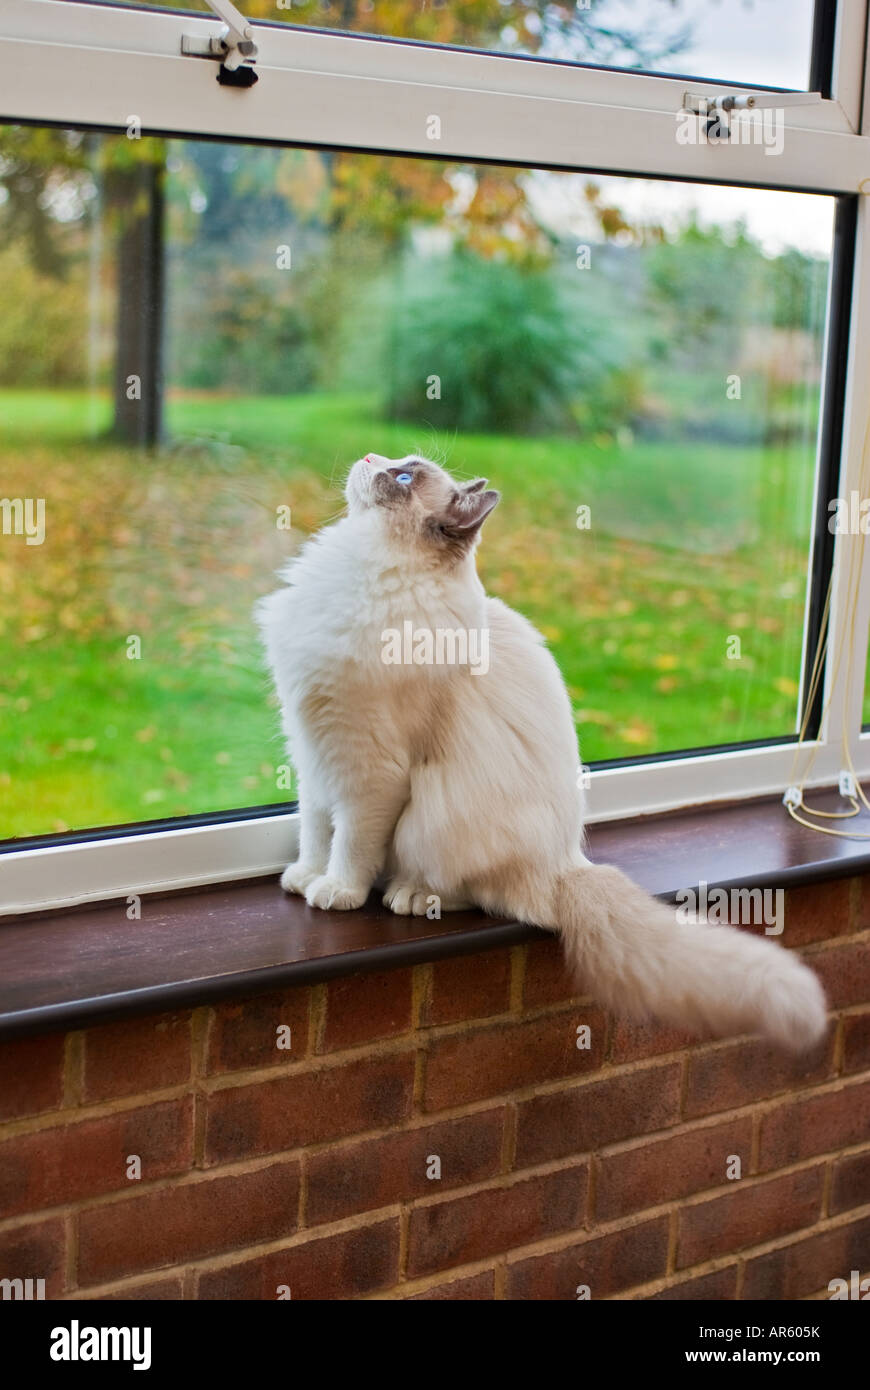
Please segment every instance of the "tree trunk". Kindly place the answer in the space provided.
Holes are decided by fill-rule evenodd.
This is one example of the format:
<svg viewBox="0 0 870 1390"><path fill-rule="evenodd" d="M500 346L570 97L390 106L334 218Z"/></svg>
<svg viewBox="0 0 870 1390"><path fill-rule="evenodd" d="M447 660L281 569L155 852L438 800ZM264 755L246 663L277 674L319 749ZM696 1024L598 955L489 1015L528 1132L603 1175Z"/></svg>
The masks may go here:
<svg viewBox="0 0 870 1390"><path fill-rule="evenodd" d="M147 161L118 172L112 181L112 200L120 217L117 250L118 284L113 436L126 444L149 448L159 444L163 434L164 210L163 164Z"/></svg>

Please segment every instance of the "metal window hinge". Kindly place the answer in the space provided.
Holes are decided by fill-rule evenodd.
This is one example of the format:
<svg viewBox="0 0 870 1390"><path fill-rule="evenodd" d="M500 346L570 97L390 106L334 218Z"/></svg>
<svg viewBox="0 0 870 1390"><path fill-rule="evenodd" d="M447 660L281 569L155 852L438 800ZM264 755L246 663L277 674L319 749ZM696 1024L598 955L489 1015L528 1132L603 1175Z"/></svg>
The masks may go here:
<svg viewBox="0 0 870 1390"><path fill-rule="evenodd" d="M730 113L758 110L779 110L788 107L819 104L822 100L821 92L790 92L720 93L709 95L685 91L681 111L697 115L703 121L708 132L715 126L722 140L727 140L730 133Z"/></svg>
<svg viewBox="0 0 870 1390"><path fill-rule="evenodd" d="M223 86L250 87L257 82L258 76L253 67L258 51L251 25L229 0L207 0L208 5L225 24L218 35L206 38L190 35L182 35L181 50L184 55L215 59L222 62L216 78Z"/></svg>

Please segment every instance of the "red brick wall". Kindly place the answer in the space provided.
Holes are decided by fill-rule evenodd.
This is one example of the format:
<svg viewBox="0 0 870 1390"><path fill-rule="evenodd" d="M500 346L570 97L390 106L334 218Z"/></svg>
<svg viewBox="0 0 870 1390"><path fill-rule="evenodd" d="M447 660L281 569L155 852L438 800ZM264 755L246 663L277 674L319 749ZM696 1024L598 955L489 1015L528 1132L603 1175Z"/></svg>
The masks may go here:
<svg viewBox="0 0 870 1390"><path fill-rule="evenodd" d="M827 1294L828 1281L870 1267L870 879L800 889L787 896L785 942L803 949L828 987L834 1019L828 1039L812 1058L796 1063L749 1039L694 1045L675 1033L617 1023L589 1000L572 998L555 943L545 942L174 1014L5 1044L0 1050L0 1277L46 1278L48 1297L274 1299L285 1285L294 1299L396 1298L451 1299L575 1299L581 1284L596 1298L797 1299ZM290 1052L275 1045L282 1024L291 1028ZM577 1049L580 1025L590 1026L589 1048ZM131 1155L141 1159L141 1178L127 1176Z"/></svg>

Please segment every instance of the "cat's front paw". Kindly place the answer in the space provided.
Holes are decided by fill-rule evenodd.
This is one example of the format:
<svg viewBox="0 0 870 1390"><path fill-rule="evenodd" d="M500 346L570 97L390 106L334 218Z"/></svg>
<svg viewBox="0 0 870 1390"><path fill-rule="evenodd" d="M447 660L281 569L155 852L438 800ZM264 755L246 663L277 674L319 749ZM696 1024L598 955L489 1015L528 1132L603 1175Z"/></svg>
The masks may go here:
<svg viewBox="0 0 870 1390"><path fill-rule="evenodd" d="M434 919L439 918L442 910L451 910L464 904L443 901L439 896L426 887L419 887L393 879L388 885L383 898L383 903L397 915L427 916Z"/></svg>
<svg viewBox="0 0 870 1390"><path fill-rule="evenodd" d="M352 910L361 907L368 897L368 888L348 885L327 875L322 875L313 879L309 884L304 895L309 906L335 910Z"/></svg>
<svg viewBox="0 0 870 1390"><path fill-rule="evenodd" d="M319 869L303 864L300 860L288 865L281 877L280 883L283 890L288 893L304 895L308 887L322 873Z"/></svg>

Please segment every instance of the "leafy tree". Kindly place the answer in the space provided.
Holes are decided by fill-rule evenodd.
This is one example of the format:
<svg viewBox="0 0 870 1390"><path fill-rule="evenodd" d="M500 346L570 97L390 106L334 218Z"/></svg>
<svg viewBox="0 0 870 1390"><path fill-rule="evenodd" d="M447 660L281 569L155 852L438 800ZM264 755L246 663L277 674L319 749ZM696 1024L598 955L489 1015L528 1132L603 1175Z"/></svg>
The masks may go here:
<svg viewBox="0 0 870 1390"><path fill-rule="evenodd" d="M828 277L828 267L824 260L809 255L795 248L788 248L778 257L770 269L773 287L773 324L780 328L800 330L819 317L819 306L824 303Z"/></svg>
<svg viewBox="0 0 870 1390"><path fill-rule="evenodd" d="M162 217L165 147L163 140L94 137L75 131L10 125L0 126L0 184L7 198L0 208L0 225L8 242L18 238L27 248L32 268L49 280L65 281L69 260L59 231L60 216L76 215L89 224L96 176L102 188L105 211L113 230L117 250L118 320L115 370L115 435L130 443L149 443L159 437L163 241Z"/></svg>
<svg viewBox="0 0 870 1390"><path fill-rule="evenodd" d="M48 277L62 278L66 269L56 233L52 196L61 188L82 188L88 181L91 158L105 178L107 208L113 221L118 263L118 318L114 397L114 432L123 440L144 445L158 441L161 429L164 245L165 147L161 140L106 139L97 143L77 133L9 126L0 127L0 183L7 196L0 218L8 235L23 238L35 268ZM689 40L686 26L675 23L676 0L658 0L656 15L631 24L613 24L611 0L590 0L589 9L555 0L319 0L290 0L281 6L289 22L435 42L626 66L657 66L673 55ZM324 152L319 157L325 176L320 215L332 233L364 234L398 246L410 224L441 219L455 194L445 164L424 160L380 161ZM506 256L533 266L547 256L548 239L531 212L520 172L482 168L469 171L476 188L462 215L453 219L456 235L483 256ZM246 150L244 160L232 161L217 145L209 152L199 145L196 156L209 203L211 236L220 238L229 221L247 215L237 195L247 185L258 199L282 196L257 179L258 153ZM241 7L249 18L276 19L275 0L244 0ZM605 232L621 218L609 208L601 218ZM190 0L163 0L168 8L188 9ZM134 376L141 380L141 401L129 383ZM250 199L250 216L256 216L256 199Z"/></svg>
<svg viewBox="0 0 870 1390"><path fill-rule="evenodd" d="M650 291L665 342L674 356L694 359L699 351L709 347L717 336L733 338L744 322L746 306L758 303L748 289L757 279L761 256L757 245L748 235L744 226L738 226L730 240L725 240L719 227L703 227L693 218L677 237L663 241L649 252L648 267ZM740 323L735 321L734 305L741 309Z"/></svg>
<svg viewBox="0 0 870 1390"><path fill-rule="evenodd" d="M79 190L86 181L89 161L85 137L78 132L28 126L0 126L0 185L7 198L0 208L6 242L19 238L27 245L32 267L44 276L60 279L64 278L68 267L53 208L53 195L61 183Z"/></svg>
<svg viewBox="0 0 870 1390"><path fill-rule="evenodd" d="M326 29L555 58L609 66L656 69L688 45L692 28L680 15L681 0L628 0L628 10L639 9L636 19L619 19L626 9L625 0L617 6L613 0L588 0L587 4L553 0L238 0L238 6L246 17ZM190 9L190 0L161 0L165 8ZM199 0L199 9L208 9L205 0Z"/></svg>

